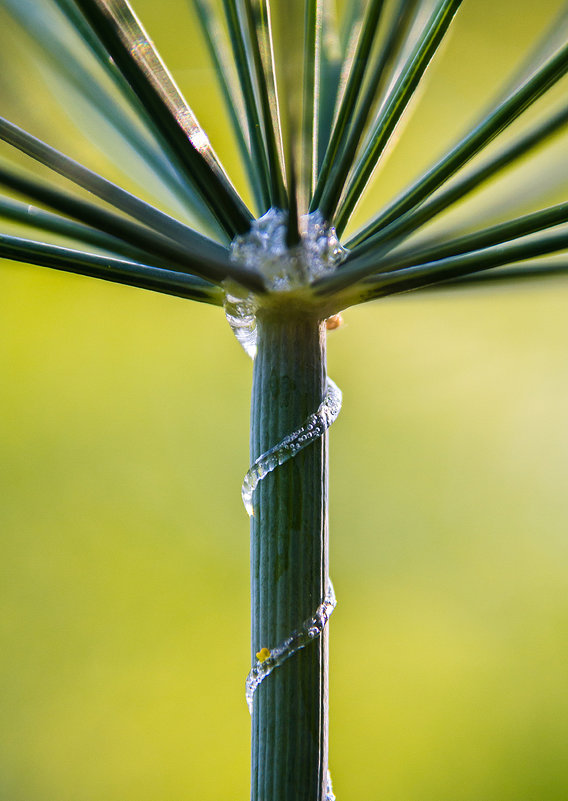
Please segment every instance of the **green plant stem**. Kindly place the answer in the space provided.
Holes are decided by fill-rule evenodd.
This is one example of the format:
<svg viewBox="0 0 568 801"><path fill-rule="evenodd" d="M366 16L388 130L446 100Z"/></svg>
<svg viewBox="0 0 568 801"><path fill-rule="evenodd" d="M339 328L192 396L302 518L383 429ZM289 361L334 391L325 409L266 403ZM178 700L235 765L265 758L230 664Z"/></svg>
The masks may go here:
<svg viewBox="0 0 568 801"><path fill-rule="evenodd" d="M259 484L253 497L254 509L251 528L252 662L262 647L272 649L300 627L303 621L313 615L324 597L328 581L327 490L327 439L326 435L266 476ZM328 703L327 631L268 675L255 692L252 723L252 801L321 801L325 796L328 756ZM259 348L254 365L251 422L251 455L253 460L300 426L322 401L326 389L325 328L317 318L288 310L286 314L261 312L258 317Z"/></svg>

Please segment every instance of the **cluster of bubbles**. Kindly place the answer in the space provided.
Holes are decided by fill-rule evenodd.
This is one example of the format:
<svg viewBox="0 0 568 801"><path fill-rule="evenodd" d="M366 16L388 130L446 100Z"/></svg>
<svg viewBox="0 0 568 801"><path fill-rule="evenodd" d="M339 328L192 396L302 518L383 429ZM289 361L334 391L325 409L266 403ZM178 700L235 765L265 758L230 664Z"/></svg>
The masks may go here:
<svg viewBox="0 0 568 801"><path fill-rule="evenodd" d="M253 221L250 231L246 234L236 237L232 244L231 259L242 266L262 274L268 289L272 291L286 291L301 287L326 274L334 271L345 258L347 251L339 242L334 228L326 224L320 212L316 211L303 216L299 220L300 241L291 247L288 243L288 213L271 207L262 217Z"/></svg>
<svg viewBox="0 0 568 801"><path fill-rule="evenodd" d="M325 396L317 411L308 418L301 427L286 436L279 443L262 454L247 471L242 484L242 499L249 516L253 516L253 508L252 499L253 493L258 484L267 474L286 461L292 458L302 449L325 434L338 415L342 404L342 392L333 381L328 377Z"/></svg>
<svg viewBox="0 0 568 801"><path fill-rule="evenodd" d="M277 667L299 650L321 635L336 605L336 599L333 587L330 580L326 595L313 616L304 621L301 626L292 633L281 643L270 650L264 649L269 656L262 655L263 659L257 658L246 679L246 699L249 710L252 714L254 694L261 682Z"/></svg>

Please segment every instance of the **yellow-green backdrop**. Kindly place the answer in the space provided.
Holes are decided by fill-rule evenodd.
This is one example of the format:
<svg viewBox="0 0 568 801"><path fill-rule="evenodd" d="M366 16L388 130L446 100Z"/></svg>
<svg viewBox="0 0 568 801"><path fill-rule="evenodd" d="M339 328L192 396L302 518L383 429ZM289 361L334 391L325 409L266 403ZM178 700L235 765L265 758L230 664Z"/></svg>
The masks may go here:
<svg viewBox="0 0 568 801"><path fill-rule="evenodd" d="M249 656L248 523L238 491L247 463L251 366L216 308L5 261L0 264L0 800L5 801L212 801L248 797L249 718L243 694ZM331 624L331 767L338 801L564 801L568 796L568 424L568 283L404 297L347 311L344 327L329 336L329 371L344 391L344 409L331 434L331 566L339 603ZM561 3L466 1L398 153L361 209L361 220L458 135ZM63 89L34 68L34 48L5 29L1 97L12 118L111 176L122 179L100 152L117 144L93 122L93 141L80 138L75 122L59 109ZM231 172L241 181L205 54L196 38L192 16L183 2L138 0L137 8ZM535 186L510 183L528 202ZM75 99L70 113L88 113Z"/></svg>

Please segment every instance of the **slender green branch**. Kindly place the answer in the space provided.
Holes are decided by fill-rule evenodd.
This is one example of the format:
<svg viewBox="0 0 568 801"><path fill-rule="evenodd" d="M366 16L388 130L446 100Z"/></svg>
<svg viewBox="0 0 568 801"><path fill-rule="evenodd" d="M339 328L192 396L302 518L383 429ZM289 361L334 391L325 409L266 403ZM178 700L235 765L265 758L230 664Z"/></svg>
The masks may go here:
<svg viewBox="0 0 568 801"><path fill-rule="evenodd" d="M318 107L318 128L317 137L318 141L316 171L316 177L321 167L330 138L333 122L342 66L341 52L337 22L337 14L334 4L324 2L322 11L321 34L321 51Z"/></svg>
<svg viewBox="0 0 568 801"><path fill-rule="evenodd" d="M53 0L72 27L80 36L84 43L93 54L118 89L128 97L135 97L130 87L121 74L106 49L93 30L79 9L75 0Z"/></svg>
<svg viewBox="0 0 568 801"><path fill-rule="evenodd" d="M290 134L287 138L287 152L285 161L288 199L288 213L286 243L288 248L294 248L300 241L300 231L298 197L298 188L297 173L298 167L296 157L296 140L291 130ZM288 126L291 127L292 120L286 111L284 115L287 119Z"/></svg>
<svg viewBox="0 0 568 801"><path fill-rule="evenodd" d="M135 196L52 147L4 118L0 118L0 139L57 173L90 192L119 210L148 226L191 248L206 248L218 250L223 247L206 237Z"/></svg>
<svg viewBox="0 0 568 801"><path fill-rule="evenodd" d="M321 34L322 0L307 0L305 5L304 28L303 77L301 130L300 145L300 188L301 208L304 213L308 210L309 202L314 190L318 148L320 63L321 59Z"/></svg>
<svg viewBox="0 0 568 801"><path fill-rule="evenodd" d="M364 17L366 4L365 0L352 0L343 9L340 32L340 44L342 56L342 60L351 62L352 57L355 51L358 38L358 33Z"/></svg>
<svg viewBox="0 0 568 801"><path fill-rule="evenodd" d="M304 99L305 60L307 44L305 40L305 26L308 20L312 0L307 4L302 0L289 0L289 2L278 6L274 22L274 63L278 66L276 74L279 101L278 105L284 158L284 163L289 210L287 242L290 247L299 242L299 225L298 216L307 210L307 197L308 188L304 171L306 160L303 150Z"/></svg>
<svg viewBox="0 0 568 801"><path fill-rule="evenodd" d="M385 0L371 0L365 16L356 50L351 63L351 67L348 80L336 118L318 178L318 182L312 199L311 210L315 210L318 206L323 188L326 184L332 165L337 157L340 145L344 139L349 124L352 118L356 104L360 96L365 72L367 68L372 47L378 32L379 24ZM345 150L352 151L352 147Z"/></svg>
<svg viewBox="0 0 568 801"><path fill-rule="evenodd" d="M568 222L568 201L486 228L482 230L421 249L410 248L405 252L400 252L382 260L367 280L374 280L375 275L427 263L502 244L514 239L530 235ZM356 280L363 278L361 273Z"/></svg>
<svg viewBox="0 0 568 801"><path fill-rule="evenodd" d="M262 131L261 115L256 98L256 94L253 64L247 53L245 30L238 12L235 0L223 0L223 6L231 43L233 55L242 92L252 155L258 174L262 190L262 200L261 209L263 213L271 206L270 188L270 175L267 150Z"/></svg>
<svg viewBox="0 0 568 801"><path fill-rule="evenodd" d="M402 215L415 208L435 191L513 122L531 105L568 72L568 44L566 44L522 86L499 105L464 137L436 164L370 223L357 237L358 242L377 234Z"/></svg>
<svg viewBox="0 0 568 801"><path fill-rule="evenodd" d="M174 183L168 182L169 186L189 200L192 213L202 219L207 227L215 226L221 236L227 235L217 219L207 205L203 203L193 184L189 182L185 176L186 169L180 161L176 150L163 137L154 117L149 116L145 107L124 76L79 9L74 0L54 0L54 2L97 61L106 76L110 79L129 107L133 109L140 120L152 134L152 138L160 144L164 151L163 156L170 169L175 173Z"/></svg>
<svg viewBox="0 0 568 801"><path fill-rule="evenodd" d="M270 8L266 0L244 0L249 42L252 56L259 103L262 114L261 119L267 155L268 170L270 178L270 191L271 205L283 209L287 209L288 203L283 174L283 156L281 150L281 132L273 57L273 47L270 17Z"/></svg>
<svg viewBox="0 0 568 801"><path fill-rule="evenodd" d="M363 153L354 166L353 172L340 203L338 198L343 187L335 178L331 179L322 196L320 207L326 219L334 219L338 234L342 233L366 185L369 180L423 76L425 71L445 36L462 0L440 0L438 5L395 85L376 122L368 144Z"/></svg>
<svg viewBox="0 0 568 801"><path fill-rule="evenodd" d="M157 145L132 118L110 92L104 87L91 70L87 69L73 51L66 35L34 0L3 0L9 12L28 34L35 47L40 47L42 54L61 77L81 95L138 155L143 162L154 174L158 180L197 216L209 224L212 217L203 215L203 203L194 190L185 182L181 180L177 171ZM79 114L74 120L77 125L83 124Z"/></svg>
<svg viewBox="0 0 568 801"><path fill-rule="evenodd" d="M471 275L445 282L441 282L421 288L414 291L421 292L451 291L476 287L493 286L497 284L513 285L517 286L520 282L548 279L568 278L568 262L562 263L552 262L550 263L537 263L533 265L522 265L491 270L485 273Z"/></svg>
<svg viewBox="0 0 568 801"><path fill-rule="evenodd" d="M108 239L105 248L114 253L121 253L120 245L116 246L117 238L127 245L122 255L139 260L150 259L153 264L158 258L158 265L197 275L219 284L229 277L239 280L248 280L248 274L230 262L228 251L215 243L210 243L215 246L189 248L153 230L106 209L37 180L9 170L0 166L0 184L22 195L95 229ZM260 283L252 277L254 286Z"/></svg>
<svg viewBox="0 0 568 801"><path fill-rule="evenodd" d="M467 253L379 275L374 285L362 284L351 286L344 296L349 304L366 301L427 286L441 281L445 281L517 262L535 258L539 256L562 252L568 248L568 230L563 230L532 239L524 239L503 245ZM319 288L315 284L315 291L325 295L325 287ZM363 261L370 257L361 257L361 268ZM352 300L357 297L357 301Z"/></svg>
<svg viewBox="0 0 568 801"><path fill-rule="evenodd" d="M137 96L149 118L153 120L161 135L175 153L189 183L197 189L231 240L238 233L245 233L250 227L251 215L227 178L206 136L167 70L146 33L126 0L113 0L109 4L103 0L76 0L77 4L100 40Z"/></svg>
<svg viewBox="0 0 568 801"><path fill-rule="evenodd" d="M264 214L269 205L266 160L266 156L261 138L259 139L260 129L255 130L255 123L250 124L250 114L256 115L256 105L251 100L252 92L250 87L239 82L239 76L234 64L229 59L230 50L226 35L217 18L211 0L193 0L193 6L196 11L201 27L215 70L229 115L242 159L250 182L258 209ZM246 62L240 63L236 56L235 63L238 69L246 68Z"/></svg>
<svg viewBox="0 0 568 801"><path fill-rule="evenodd" d="M205 277L219 282L229 276L252 289L263 290L263 283L259 276L232 263L227 249L200 234L93 172L9 122L0 118L0 138L55 171L152 229L144 234L145 242L154 254L171 239L170 255L178 264L183 263L174 254L174 249L187 264L191 264L190 270L199 274L207 273ZM77 209L81 208L81 204L77 202ZM81 218L84 223L90 220ZM53 207L58 208L55 204L50 202Z"/></svg>
<svg viewBox="0 0 568 801"><path fill-rule="evenodd" d="M339 49L341 62L338 71L338 81L335 90L335 101L331 118L331 124L334 124L346 90L351 66L357 48L357 44L364 15L364 3L360 0L349 3L343 15L340 36Z"/></svg>
<svg viewBox="0 0 568 801"><path fill-rule="evenodd" d="M333 168L334 179L339 187L344 185L361 141L373 107L386 84L393 61L409 28L418 0L399 0L399 4L395 9L388 33L374 64L362 97L355 111L355 116L350 122L344 143L338 135L336 143L330 145L327 168L321 172L311 206L312 212L317 208L332 167L333 159L338 158Z"/></svg>
<svg viewBox="0 0 568 801"><path fill-rule="evenodd" d="M371 223L352 237L346 244L354 256L373 250L378 254L390 249L406 235L416 230L442 212L474 191L487 181L496 177L500 172L514 164L562 130L568 125L568 106L565 106L548 118L534 127L465 176L454 181L449 185L408 212L395 219L384 228L379 228L375 223Z"/></svg>
<svg viewBox="0 0 568 801"><path fill-rule="evenodd" d="M23 202L0 196L0 217L4 219L14 221L37 230L56 234L73 239L81 244L93 246L106 250L117 255L125 256L129 258L143 259L143 251L138 251L116 238L86 225ZM0 167L0 177L3 171Z"/></svg>
<svg viewBox="0 0 568 801"><path fill-rule="evenodd" d="M0 257L110 281L216 305L222 305L224 294L221 289L196 277L124 260L84 252L11 236L0 234Z"/></svg>

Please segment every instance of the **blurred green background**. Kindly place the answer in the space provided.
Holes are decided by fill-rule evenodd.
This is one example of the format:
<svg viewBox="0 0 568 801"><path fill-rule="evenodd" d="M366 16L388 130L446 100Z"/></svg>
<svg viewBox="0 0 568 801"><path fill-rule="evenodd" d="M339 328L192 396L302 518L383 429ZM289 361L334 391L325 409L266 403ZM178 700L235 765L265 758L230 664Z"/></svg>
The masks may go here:
<svg viewBox="0 0 568 801"><path fill-rule="evenodd" d="M251 366L216 308L4 261L0 266L0 799L4 801L213 801L248 797L249 716L244 699L244 679L249 666L248 522L238 492L247 463ZM331 768L338 801L564 801L568 796L568 430L565 417L568 398L568 284L556 283L407 297L346 311L344 327L329 336L329 370L344 392L344 408L331 436L331 571L339 601L331 626ZM470 1L462 7L451 42L434 65L427 92L394 159L360 211L363 217L453 140L561 4ZM57 103L68 98L58 84L50 95L37 53L10 28L3 31L9 66L2 74L0 89L7 115L114 178L122 177L101 155L112 142L102 126L92 142L83 139ZM137 1L137 8L237 182L241 181L228 131L221 123L212 74L184 3Z"/></svg>

